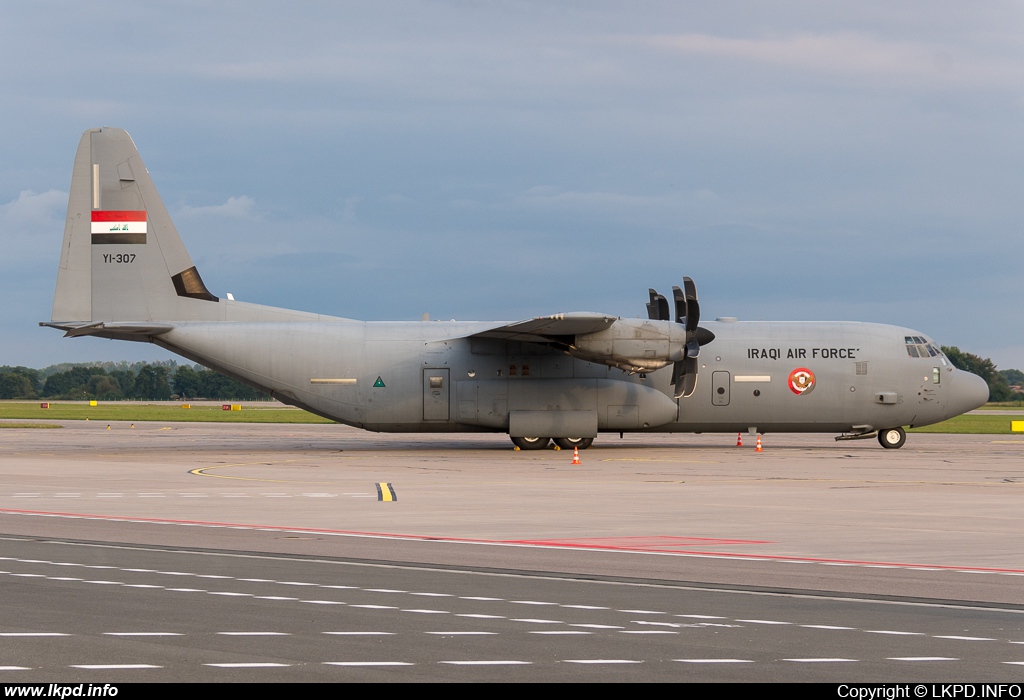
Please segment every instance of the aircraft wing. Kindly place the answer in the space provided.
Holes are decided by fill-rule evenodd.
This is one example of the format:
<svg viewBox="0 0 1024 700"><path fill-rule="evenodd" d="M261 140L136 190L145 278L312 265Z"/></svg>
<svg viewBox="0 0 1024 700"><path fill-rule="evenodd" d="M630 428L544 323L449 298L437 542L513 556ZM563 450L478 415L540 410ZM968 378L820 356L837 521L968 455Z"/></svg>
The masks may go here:
<svg viewBox="0 0 1024 700"><path fill-rule="evenodd" d="M543 343L571 341L574 336L595 333L609 328L618 319L614 316L589 312L573 312L540 317L511 323L474 334L469 337L488 338Z"/></svg>

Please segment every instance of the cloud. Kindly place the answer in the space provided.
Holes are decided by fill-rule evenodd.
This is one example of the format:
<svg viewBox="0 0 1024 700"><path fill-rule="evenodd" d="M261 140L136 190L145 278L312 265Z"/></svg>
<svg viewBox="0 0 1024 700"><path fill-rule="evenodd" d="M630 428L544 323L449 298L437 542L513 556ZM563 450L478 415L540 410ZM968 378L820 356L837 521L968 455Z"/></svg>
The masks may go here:
<svg viewBox="0 0 1024 700"><path fill-rule="evenodd" d="M7 263L17 264L19 257L39 260L52 257L55 261L59 251L59 243L63 230L63 220L69 194L55 189L40 193L27 190L22 191L17 198L0 206L0 239L5 251L3 258Z"/></svg>
<svg viewBox="0 0 1024 700"><path fill-rule="evenodd" d="M876 79L901 82L918 81L945 86L1019 86L1024 73L1016 63L981 56L953 45L913 41L891 41L860 33L841 32L816 34L804 33L782 38L735 38L695 33L629 37L613 40L644 45L662 52L738 60L743 62L789 68L808 73Z"/></svg>
<svg viewBox="0 0 1024 700"><path fill-rule="evenodd" d="M256 202L248 196L243 195L238 197L229 197L224 204L193 207L189 205L182 206L179 210L180 215L188 217L209 215L241 219L253 219L258 218L253 210Z"/></svg>

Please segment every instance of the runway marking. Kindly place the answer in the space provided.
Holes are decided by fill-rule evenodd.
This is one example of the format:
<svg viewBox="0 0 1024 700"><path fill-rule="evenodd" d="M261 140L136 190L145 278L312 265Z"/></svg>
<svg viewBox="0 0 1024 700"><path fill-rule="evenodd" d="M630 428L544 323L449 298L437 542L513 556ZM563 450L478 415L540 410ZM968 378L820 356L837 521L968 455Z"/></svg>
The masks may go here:
<svg viewBox="0 0 1024 700"><path fill-rule="evenodd" d="M692 618L699 619L728 619L722 616L707 615L689 614L677 614L676 617Z"/></svg>
<svg viewBox="0 0 1024 700"><path fill-rule="evenodd" d="M346 605L346 603L340 601L318 600L301 600L300 602L309 604L332 605Z"/></svg>
<svg viewBox="0 0 1024 700"><path fill-rule="evenodd" d="M254 596L254 598L259 599L281 601L297 601L298 599L294 597L276 596Z"/></svg>
<svg viewBox="0 0 1024 700"><path fill-rule="evenodd" d="M66 633L46 632L5 632L0 633L0 637L67 637L72 635Z"/></svg>
<svg viewBox="0 0 1024 700"><path fill-rule="evenodd" d="M272 668L289 667L291 664L264 662L250 662L248 663L207 663L202 665L221 668Z"/></svg>
<svg viewBox="0 0 1024 700"><path fill-rule="evenodd" d="M715 664L722 663L726 664L743 663L756 663L752 660L727 658L722 658L718 659L674 659L674 661L685 663L708 664Z"/></svg>
<svg viewBox="0 0 1024 700"><path fill-rule="evenodd" d="M469 660L465 661L441 661L437 663L451 665L474 666L505 665L530 665L534 662L514 660L495 660L491 661L477 660Z"/></svg>
<svg viewBox="0 0 1024 700"><path fill-rule="evenodd" d="M420 596L435 597L454 597L454 594L441 593L419 592L409 592L410 595Z"/></svg>
<svg viewBox="0 0 1024 700"><path fill-rule="evenodd" d="M534 624L565 624L564 621L553 620L545 619L535 619L525 618L523 619L512 619L509 621L516 622L520 622Z"/></svg>
<svg viewBox="0 0 1024 700"><path fill-rule="evenodd" d="M502 601L505 599L499 598L488 597L476 596L460 596L460 599L464 600L485 601Z"/></svg>
<svg viewBox="0 0 1024 700"><path fill-rule="evenodd" d="M680 628L684 626L683 624L679 623L657 622L649 621L631 621L632 623L640 625L654 626L663 627ZM687 626L692 627L695 625L688 625Z"/></svg>
<svg viewBox="0 0 1024 700"><path fill-rule="evenodd" d="M782 660L787 662L808 663L833 663L856 662L856 659L840 658L787 658Z"/></svg>
<svg viewBox="0 0 1024 700"><path fill-rule="evenodd" d="M589 635L594 633L580 630L535 630L527 632L530 634L545 635Z"/></svg>
<svg viewBox="0 0 1024 700"><path fill-rule="evenodd" d="M964 641L996 641L992 638L967 636L947 635L933 635L933 638L940 639L948 639Z"/></svg>
<svg viewBox="0 0 1024 700"><path fill-rule="evenodd" d="M30 667L8 666L0 666L0 671L8 671L29 670L33 669Z"/></svg>
<svg viewBox="0 0 1024 700"><path fill-rule="evenodd" d="M328 665L346 667L373 667L396 666L412 666L416 664L407 662L383 661L381 662L323 662L324 665Z"/></svg>
<svg viewBox="0 0 1024 700"><path fill-rule="evenodd" d="M624 629L620 626L599 624L589 623L574 623L569 626L576 627L596 629Z"/></svg>
<svg viewBox="0 0 1024 700"><path fill-rule="evenodd" d="M71 668L75 668L87 670L123 670L152 669L163 668L162 666L143 664L85 664L81 665L72 665Z"/></svg>
<svg viewBox="0 0 1024 700"><path fill-rule="evenodd" d="M404 609L400 612L405 612L427 614L450 614L449 611L430 609Z"/></svg>
<svg viewBox="0 0 1024 700"><path fill-rule="evenodd" d="M354 604L349 607L358 608L372 609L389 610L397 610L398 608L394 606L390 606L367 604Z"/></svg>
<svg viewBox="0 0 1024 700"><path fill-rule="evenodd" d="M641 660L613 659L567 659L562 661L563 663L584 664L636 664L645 663Z"/></svg>
<svg viewBox="0 0 1024 700"><path fill-rule="evenodd" d="M911 662L923 662L946 661L958 661L961 659L949 657L888 657L887 660Z"/></svg>
<svg viewBox="0 0 1024 700"><path fill-rule="evenodd" d="M971 567L952 565L938 565L860 560L845 560L777 555L758 555L708 550L680 550L633 546L614 546L546 541L504 540L490 540L467 538L426 536L392 533L349 531L318 528L302 528L188 520L113 516L108 515L10 509L0 509L3 514L106 521L252 530L292 534L313 534L329 536L440 542L486 546L529 547L548 549L599 549L603 551L636 553L651 555L731 559L747 561L800 562L839 566L889 566L910 570L950 572L965 571L977 572L981 571L1011 575L1024 575L1024 569ZM742 540L737 542L754 544L760 542Z"/></svg>
<svg viewBox="0 0 1024 700"><path fill-rule="evenodd" d="M668 614L662 611L641 610L631 609L616 610L619 612L633 614L642 614L661 615Z"/></svg>
<svg viewBox="0 0 1024 700"><path fill-rule="evenodd" d="M292 463L303 460L291 459L289 460L265 460L257 462L237 463L218 465L212 465L191 470L187 473L193 475L214 478L262 482L281 483L314 484L326 483L328 482L302 481L278 479L263 479L259 478L234 476L206 473L214 470L248 466L268 466Z"/></svg>
<svg viewBox="0 0 1024 700"><path fill-rule="evenodd" d="M344 636L390 636L395 634L394 632L376 631L328 631L322 633L327 635Z"/></svg>
<svg viewBox="0 0 1024 700"><path fill-rule="evenodd" d="M518 600L511 600L510 603L517 604L531 605L544 606L553 606L558 605L557 603L545 602L540 601Z"/></svg>
<svg viewBox="0 0 1024 700"><path fill-rule="evenodd" d="M161 636L185 636L181 633L167 632L105 632L104 635L111 636L125 637L148 636L152 636L156 637Z"/></svg>
<svg viewBox="0 0 1024 700"><path fill-rule="evenodd" d="M889 635L908 636L924 636L924 633L914 632L899 631L885 630L863 630L868 633Z"/></svg>
<svg viewBox="0 0 1024 700"><path fill-rule="evenodd" d="M668 630L620 630L619 633L626 634L644 635L665 634L673 635L679 633L678 631Z"/></svg>
<svg viewBox="0 0 1024 700"><path fill-rule="evenodd" d="M773 625L792 625L793 623L789 622L769 620L753 619L737 619L734 621L738 622L758 624Z"/></svg>
<svg viewBox="0 0 1024 700"><path fill-rule="evenodd" d="M231 636L291 636L290 633L278 632L267 632L254 631L250 632L217 632L216 635Z"/></svg>
<svg viewBox="0 0 1024 700"><path fill-rule="evenodd" d="M610 608L605 606L578 605L573 604L564 604L560 607L576 609L593 610L610 610Z"/></svg>
<svg viewBox="0 0 1024 700"><path fill-rule="evenodd" d="M255 597L251 594L234 592L222 591L212 591L208 594L213 595L235 597Z"/></svg>
<svg viewBox="0 0 1024 700"><path fill-rule="evenodd" d="M461 617L481 619L506 619L505 616L498 615L482 614L464 613L462 614L456 614L456 616Z"/></svg>
<svg viewBox="0 0 1024 700"><path fill-rule="evenodd" d="M840 630L852 630L857 629L852 627L839 626L827 625L816 625L805 624L799 626L801 627L815 629Z"/></svg>
<svg viewBox="0 0 1024 700"><path fill-rule="evenodd" d="M496 632L482 631L429 631L424 633L427 634L441 636L467 636L490 635L496 635Z"/></svg>

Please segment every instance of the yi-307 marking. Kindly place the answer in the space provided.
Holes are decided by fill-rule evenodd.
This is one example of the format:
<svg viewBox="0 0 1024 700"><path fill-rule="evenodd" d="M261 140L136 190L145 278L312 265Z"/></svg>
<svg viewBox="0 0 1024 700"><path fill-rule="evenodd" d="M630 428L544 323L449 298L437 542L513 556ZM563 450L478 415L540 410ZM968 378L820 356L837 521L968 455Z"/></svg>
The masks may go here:
<svg viewBox="0 0 1024 700"><path fill-rule="evenodd" d="M134 262L136 258L136 254L132 253L119 253L115 254L103 254L103 262L109 264L114 263L129 264Z"/></svg>

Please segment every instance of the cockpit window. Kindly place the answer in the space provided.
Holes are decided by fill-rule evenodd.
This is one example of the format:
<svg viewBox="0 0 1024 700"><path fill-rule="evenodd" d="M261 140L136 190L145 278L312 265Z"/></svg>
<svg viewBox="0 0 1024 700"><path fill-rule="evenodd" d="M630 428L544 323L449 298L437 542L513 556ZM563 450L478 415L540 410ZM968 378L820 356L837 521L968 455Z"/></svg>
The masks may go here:
<svg viewBox="0 0 1024 700"><path fill-rule="evenodd" d="M919 336L905 336L905 343L907 350L909 356L915 358L942 357L941 353L934 343L923 337Z"/></svg>

